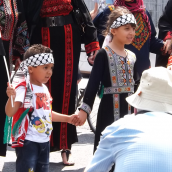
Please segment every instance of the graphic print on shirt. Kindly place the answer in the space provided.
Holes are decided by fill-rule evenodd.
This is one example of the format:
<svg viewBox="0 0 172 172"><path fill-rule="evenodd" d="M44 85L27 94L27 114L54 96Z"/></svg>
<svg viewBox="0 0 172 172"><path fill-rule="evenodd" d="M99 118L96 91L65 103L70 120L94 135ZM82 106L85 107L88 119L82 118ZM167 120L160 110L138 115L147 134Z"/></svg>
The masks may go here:
<svg viewBox="0 0 172 172"><path fill-rule="evenodd" d="M52 127L48 127L51 126L52 122L51 117L51 111L50 102L49 102L50 100L49 95L44 93L35 93L36 97L36 110L41 110L41 107L43 111L48 111L50 112L46 115L44 114L41 116L36 116L32 114L31 118L30 125L34 128L40 133L44 133L48 136L50 136L51 130L52 132Z"/></svg>
<svg viewBox="0 0 172 172"><path fill-rule="evenodd" d="M45 125L43 121L40 117L36 117L32 116L31 119L31 123L34 128L40 133L44 133L45 131Z"/></svg>
<svg viewBox="0 0 172 172"><path fill-rule="evenodd" d="M42 109L46 110L50 110L49 102L49 98L47 94L43 93L35 93L36 95L36 109L44 108Z"/></svg>

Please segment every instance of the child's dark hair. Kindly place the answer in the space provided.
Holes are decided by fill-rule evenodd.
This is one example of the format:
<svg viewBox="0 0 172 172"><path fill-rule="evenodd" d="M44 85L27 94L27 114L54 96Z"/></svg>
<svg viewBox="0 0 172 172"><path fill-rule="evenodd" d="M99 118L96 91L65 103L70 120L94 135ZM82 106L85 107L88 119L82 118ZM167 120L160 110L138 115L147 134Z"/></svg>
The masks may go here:
<svg viewBox="0 0 172 172"><path fill-rule="evenodd" d="M132 14L126 7L120 6L122 7L115 7L115 10L112 11L108 18L108 20L106 24L106 30L103 31L103 35L105 36L109 34L112 36L110 37L113 37L110 31L111 26L116 19L121 16L127 14ZM133 27L136 27L136 25L131 23L132 28Z"/></svg>
<svg viewBox="0 0 172 172"><path fill-rule="evenodd" d="M24 60L27 59L32 56L37 54L44 53L52 53L52 50L48 47L44 46L40 44L34 44L36 45L32 45L25 53L24 56Z"/></svg>

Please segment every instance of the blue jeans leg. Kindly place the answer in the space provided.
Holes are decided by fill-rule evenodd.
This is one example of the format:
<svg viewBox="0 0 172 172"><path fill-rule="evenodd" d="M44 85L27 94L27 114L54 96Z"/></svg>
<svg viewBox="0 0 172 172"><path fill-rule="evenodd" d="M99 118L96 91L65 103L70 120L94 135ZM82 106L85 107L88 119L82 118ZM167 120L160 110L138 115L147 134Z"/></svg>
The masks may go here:
<svg viewBox="0 0 172 172"><path fill-rule="evenodd" d="M48 142L46 143L41 143L39 144L40 150L39 148L40 152L39 151L40 155L38 159L36 168L36 172L49 172L49 159L50 147L50 143Z"/></svg>
<svg viewBox="0 0 172 172"><path fill-rule="evenodd" d="M25 139L24 145L23 147L19 147L15 149L16 151L17 158L16 163L16 172L48 172L49 170L49 153L50 147L49 142L43 143L38 143L26 140Z"/></svg>

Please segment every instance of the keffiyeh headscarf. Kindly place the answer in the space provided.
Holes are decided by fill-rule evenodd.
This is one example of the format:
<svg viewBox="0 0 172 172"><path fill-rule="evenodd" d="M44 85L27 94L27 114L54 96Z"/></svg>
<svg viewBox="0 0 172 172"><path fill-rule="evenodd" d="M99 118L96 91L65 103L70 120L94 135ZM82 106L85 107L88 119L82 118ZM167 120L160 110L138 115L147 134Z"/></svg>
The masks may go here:
<svg viewBox="0 0 172 172"><path fill-rule="evenodd" d="M115 6L124 6L133 13L138 12L142 14L143 19L147 25L148 27L150 38L151 36L151 28L149 19L146 13L145 8L143 1L144 0L132 0L129 2L128 2L124 0L115 0L114 5Z"/></svg>
<svg viewBox="0 0 172 172"><path fill-rule="evenodd" d="M124 25L129 24L135 24L136 26L137 22L136 24L136 20L133 14L125 14L123 15L118 17L113 23L110 28L115 29L113 28L117 28Z"/></svg>

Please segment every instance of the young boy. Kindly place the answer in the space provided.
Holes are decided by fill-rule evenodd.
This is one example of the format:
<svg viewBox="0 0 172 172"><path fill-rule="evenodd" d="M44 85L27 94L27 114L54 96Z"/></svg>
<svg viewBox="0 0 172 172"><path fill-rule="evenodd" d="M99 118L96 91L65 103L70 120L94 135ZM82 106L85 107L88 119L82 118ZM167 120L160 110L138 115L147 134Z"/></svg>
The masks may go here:
<svg viewBox="0 0 172 172"><path fill-rule="evenodd" d="M52 51L47 47L37 44L39 45L34 45L28 49L24 55L24 60L21 64L14 78L13 86L8 84L7 91L6 91L9 98L6 105L5 109L6 113L9 117L13 116L12 133L12 147L15 148L17 157L16 164L16 172L49 172L49 156L50 146L49 142L52 129L52 122L67 122L73 124L77 123L78 117L76 114L69 116L57 113L51 110L51 105L52 101L51 96L47 88L44 84L48 82L51 77L53 70L54 64L54 60L52 55ZM11 106L11 95L14 102L14 107Z"/></svg>

